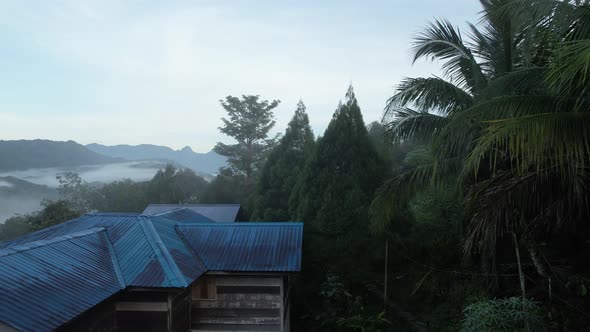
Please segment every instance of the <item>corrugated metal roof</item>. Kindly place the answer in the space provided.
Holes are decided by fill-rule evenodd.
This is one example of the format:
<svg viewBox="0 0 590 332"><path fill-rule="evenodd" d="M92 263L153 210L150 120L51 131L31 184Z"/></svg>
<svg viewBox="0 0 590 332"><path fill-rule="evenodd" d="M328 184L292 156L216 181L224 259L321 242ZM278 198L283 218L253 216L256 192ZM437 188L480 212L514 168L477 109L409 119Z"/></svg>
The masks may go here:
<svg viewBox="0 0 590 332"><path fill-rule="evenodd" d="M118 241L120 237L136 224L140 215L136 213L96 213L92 214L86 214L78 218L31 233L22 236L12 240L0 242L0 249L7 247L35 241L54 238L60 236L97 227L108 227L108 233L109 237L112 242Z"/></svg>
<svg viewBox="0 0 590 332"><path fill-rule="evenodd" d="M187 208L208 218L218 222L235 222L240 208L239 204L161 204L151 204L142 212L147 215L153 215L174 210L181 208Z"/></svg>
<svg viewBox="0 0 590 332"><path fill-rule="evenodd" d="M299 271L301 264L301 250L303 230L303 224L295 222L245 222L241 223L191 224L178 224L177 228L189 244L204 262L208 270L217 271L253 271L284 272Z"/></svg>
<svg viewBox="0 0 590 332"><path fill-rule="evenodd" d="M162 212L152 215L159 217L171 220L182 222L198 223L199 222L215 222L215 221L207 217L188 208L179 208L169 211Z"/></svg>
<svg viewBox="0 0 590 332"><path fill-rule="evenodd" d="M170 262L162 252L162 247L156 243L159 239L152 229L148 226L150 222L149 218L142 216L138 216L135 224L116 241L112 242L127 286L140 287L186 287L184 280L180 280L174 268L170 266ZM107 226L107 233L109 229Z"/></svg>
<svg viewBox="0 0 590 332"><path fill-rule="evenodd" d="M32 242L0 251L0 286L2 299L0 303L0 321L19 330L26 331L49 331L58 327L124 288L109 248L110 244L104 228L95 228L51 239Z"/></svg>
<svg viewBox="0 0 590 332"><path fill-rule="evenodd" d="M46 229L0 244L0 248L22 244L34 241L49 239L96 227L104 227L112 244L118 260L124 280L127 286L138 287L186 287L188 284L184 274L179 272L174 260L152 224L152 219L165 220L165 219L136 214L120 213L95 213L86 215ZM189 277L193 280L200 275L191 271Z"/></svg>
<svg viewBox="0 0 590 332"><path fill-rule="evenodd" d="M187 285L191 283L202 274L206 272L207 269L203 262L184 240L176 230L176 226L178 223L174 221L156 217L152 217L154 229L158 234L162 242L167 249L178 268L185 279Z"/></svg>
<svg viewBox="0 0 590 332"><path fill-rule="evenodd" d="M246 223L190 222L173 220L167 218L194 220L194 213L185 211L159 216L149 216L137 214L105 213L88 214L76 219L0 244L0 322L25 331L44 331L59 326L122 289L129 287L181 288L186 287L208 270L225 271L289 272L300 270L301 260L302 223Z"/></svg>

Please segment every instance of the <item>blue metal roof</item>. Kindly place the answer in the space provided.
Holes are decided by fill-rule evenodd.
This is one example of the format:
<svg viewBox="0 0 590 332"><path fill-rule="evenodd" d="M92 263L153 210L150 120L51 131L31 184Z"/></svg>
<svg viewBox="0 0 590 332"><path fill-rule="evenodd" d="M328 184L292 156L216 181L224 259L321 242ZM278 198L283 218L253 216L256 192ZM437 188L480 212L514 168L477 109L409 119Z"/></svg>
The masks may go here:
<svg viewBox="0 0 590 332"><path fill-rule="evenodd" d="M12 240L0 242L0 249L7 247L40 240L49 239L64 235L97 227L108 227L109 237L112 242L116 241L131 228L135 225L140 215L135 213L97 213L93 214L86 214L78 218L73 219L57 225L53 226L31 233L22 236Z"/></svg>
<svg viewBox="0 0 590 332"><path fill-rule="evenodd" d="M126 287L182 288L187 287L206 271L235 271L284 272L299 271L301 263L302 224L285 222L275 223L227 223L206 221L192 212L176 210L171 213L154 216L138 214L104 213L89 214L0 244L0 322L24 331L39 331L50 330L64 323Z"/></svg>
<svg viewBox="0 0 590 332"><path fill-rule="evenodd" d="M178 224L177 228L192 248L201 258L209 270L216 271L246 271L291 272L300 271L303 228L303 224L294 222L244 222L240 223L188 224Z"/></svg>
<svg viewBox="0 0 590 332"><path fill-rule="evenodd" d="M143 214L150 215L155 215L163 212L167 212L181 208L187 208L208 218L218 222L235 222L240 208L240 204L161 204L150 204L143 212Z"/></svg>
<svg viewBox="0 0 590 332"><path fill-rule="evenodd" d="M134 287L186 287L188 284L182 273L178 273L178 268L170 254L160 238L152 223L155 218L138 214L118 213L96 213L86 215L40 231L0 244L0 248L22 244L34 241L49 239L96 227L104 227L115 251L126 285ZM195 279L198 275L191 273L190 278Z"/></svg>
<svg viewBox="0 0 590 332"><path fill-rule="evenodd" d="M188 208L176 208L178 209L158 213L152 215L155 216L181 222L188 222L192 223L205 222L215 222L215 221L207 217Z"/></svg>
<svg viewBox="0 0 590 332"><path fill-rule="evenodd" d="M2 299L0 303L0 321L21 331L49 331L58 327L124 288L118 267L110 249L111 245L103 228L94 228L85 231L54 238L50 240L42 240L0 250L0 286Z"/></svg>
<svg viewBox="0 0 590 332"><path fill-rule="evenodd" d="M176 229L177 222L157 217L152 217L152 225L159 236L166 250L177 267L180 274L184 279L186 285L189 285L202 274L206 272L207 268L206 267L198 255L187 245Z"/></svg>

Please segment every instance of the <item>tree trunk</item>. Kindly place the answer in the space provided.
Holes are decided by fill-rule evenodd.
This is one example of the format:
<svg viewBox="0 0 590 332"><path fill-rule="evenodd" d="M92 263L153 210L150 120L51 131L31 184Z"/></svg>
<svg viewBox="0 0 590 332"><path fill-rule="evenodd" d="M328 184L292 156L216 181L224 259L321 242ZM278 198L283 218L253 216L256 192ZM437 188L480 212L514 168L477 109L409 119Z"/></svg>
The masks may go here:
<svg viewBox="0 0 590 332"><path fill-rule="evenodd" d="M387 293L388 279L388 239L386 239L385 246L385 258L384 277L384 312L386 312L387 307L388 291Z"/></svg>
<svg viewBox="0 0 590 332"><path fill-rule="evenodd" d="M525 278L522 268L520 253L519 244L516 234L512 231L512 235L515 248L515 252L516 256L520 282L521 293L522 299L522 305L523 313L527 312L526 311L526 307L525 303L526 299ZM524 322L526 331L531 332L530 327L527 319L525 317Z"/></svg>
<svg viewBox="0 0 590 332"><path fill-rule="evenodd" d="M543 277L547 278L547 270L545 265L541 258L538 250L532 243L528 242L527 243L527 250L530 256L538 274Z"/></svg>
<svg viewBox="0 0 590 332"><path fill-rule="evenodd" d="M539 251L536 246L532 243L527 241L527 250L530 256L534 266L538 274L547 281L547 285L549 297L550 302L552 298L552 285L551 278L547 271L547 267L545 263L540 255Z"/></svg>

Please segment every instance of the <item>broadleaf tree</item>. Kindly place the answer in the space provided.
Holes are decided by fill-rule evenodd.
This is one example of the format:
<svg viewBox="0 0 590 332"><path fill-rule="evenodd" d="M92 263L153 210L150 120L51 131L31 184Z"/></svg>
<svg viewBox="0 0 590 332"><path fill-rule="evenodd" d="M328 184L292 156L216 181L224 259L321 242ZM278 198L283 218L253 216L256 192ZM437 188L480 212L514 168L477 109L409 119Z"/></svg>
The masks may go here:
<svg viewBox="0 0 590 332"><path fill-rule="evenodd" d="M273 110L279 105L280 101L276 100L271 101L265 100L260 100L260 96L256 95L242 95L242 97L227 96L224 100L220 100L221 105L227 113L228 118L222 118L223 124L219 129L222 133L231 137L238 143L234 144L227 144L218 142L214 148L214 151L221 155L228 157L229 166L235 175L244 175L247 179L251 178L258 169L270 148L274 145L274 140L268 136L270 130L274 127L275 123Z"/></svg>

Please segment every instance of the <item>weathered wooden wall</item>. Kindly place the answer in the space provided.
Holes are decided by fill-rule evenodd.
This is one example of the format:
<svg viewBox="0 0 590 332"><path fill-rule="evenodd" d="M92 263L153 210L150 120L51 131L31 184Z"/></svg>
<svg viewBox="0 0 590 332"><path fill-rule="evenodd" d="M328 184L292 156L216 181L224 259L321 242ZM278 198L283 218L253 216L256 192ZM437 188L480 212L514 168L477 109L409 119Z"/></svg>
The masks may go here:
<svg viewBox="0 0 590 332"><path fill-rule="evenodd" d="M142 290L138 291L130 290L121 293L92 308L77 318L61 327L59 331L108 332L148 331L157 332L185 332L190 330L191 290L187 288L183 290Z"/></svg>
<svg viewBox="0 0 590 332"><path fill-rule="evenodd" d="M188 288L181 290L158 290L154 289L128 290L116 295L91 309L62 327L60 331L114 332L143 331L161 332L168 331L176 332L197 331L265 331L288 332L288 326L285 322L285 317L288 317L288 307L285 302L287 295L286 277L269 275L242 275L216 274L206 276L214 280L215 296L211 299L194 299L192 289Z"/></svg>
<svg viewBox="0 0 590 332"><path fill-rule="evenodd" d="M128 290L121 295L116 304L116 323L118 332L132 332L136 331L157 332L168 331L169 327L169 309L168 298L169 292L165 291L149 290Z"/></svg>
<svg viewBox="0 0 590 332"><path fill-rule="evenodd" d="M283 287L283 276L225 275L212 275L215 281L216 295L214 299L193 299L192 306L192 331L283 331Z"/></svg>
<svg viewBox="0 0 590 332"><path fill-rule="evenodd" d="M88 332L115 332L116 330L115 306L116 300L116 296L106 300L82 314L76 318L60 327L57 331Z"/></svg>
<svg viewBox="0 0 590 332"><path fill-rule="evenodd" d="M170 294L170 302L171 308L170 312L171 324L170 324L172 332L185 332L190 330L191 324L191 291L190 287L182 291L177 294Z"/></svg>

